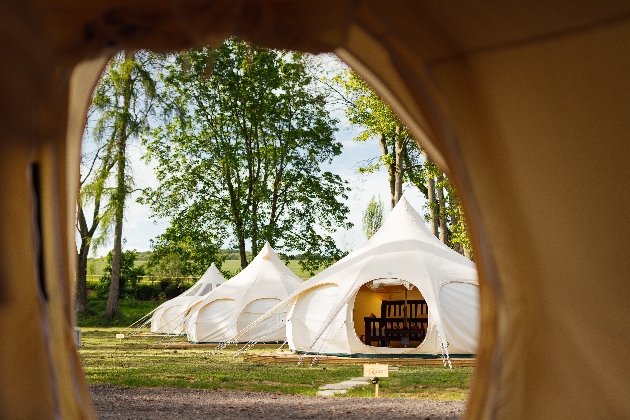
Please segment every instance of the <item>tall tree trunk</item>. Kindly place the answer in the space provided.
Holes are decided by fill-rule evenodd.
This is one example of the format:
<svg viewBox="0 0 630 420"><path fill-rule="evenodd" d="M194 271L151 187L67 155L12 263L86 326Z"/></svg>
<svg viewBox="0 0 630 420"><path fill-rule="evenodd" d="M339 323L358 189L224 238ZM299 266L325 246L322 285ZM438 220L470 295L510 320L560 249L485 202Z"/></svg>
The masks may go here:
<svg viewBox="0 0 630 420"><path fill-rule="evenodd" d="M229 169L225 169L224 175L224 179L230 198L230 210L235 226L235 234L237 238L239 253L241 269L246 268L248 264L246 252L245 233L245 229L242 214L243 213L240 207L237 190L240 188L240 182L238 176L233 176ZM234 184L236 181L236 187Z"/></svg>
<svg viewBox="0 0 630 420"><path fill-rule="evenodd" d="M464 255L464 247L461 243L457 242L458 243L452 243L451 246L454 250L463 255ZM459 223L459 219L455 214L451 213L449 222L452 229Z"/></svg>
<svg viewBox="0 0 630 420"><path fill-rule="evenodd" d="M260 239L258 233L258 212L257 214L258 206L258 200L255 198L253 198L252 203L252 225L251 242L252 256L254 257L258 254L259 250L258 244Z"/></svg>
<svg viewBox="0 0 630 420"><path fill-rule="evenodd" d="M439 228L438 209L438 205L436 195L435 181L433 177L429 174L427 174L427 187L428 191L429 211L430 224L432 233L437 237L439 237Z"/></svg>
<svg viewBox="0 0 630 420"><path fill-rule="evenodd" d="M77 227L80 235L81 241L77 254L76 279L75 304L75 312L78 314L87 314L88 310L87 303L87 278L88 258L92 240L100 223L100 207L102 196L102 183L107 176L112 166L111 154L108 152L102 161L102 165L98 172L98 177L102 182L96 182L99 186L97 192L92 196L94 204L91 226L88 228L87 222L82 203L80 198L77 203ZM98 156L93 160L93 165L96 163ZM81 185L83 189L83 180Z"/></svg>
<svg viewBox="0 0 630 420"><path fill-rule="evenodd" d="M107 316L111 318L115 315L118 309L119 286L120 282L121 257L122 237L122 224L123 226L122 214L119 218L117 213L116 218L116 222L114 236L114 249L112 261L112 267L111 280L106 310Z"/></svg>
<svg viewBox="0 0 630 420"><path fill-rule="evenodd" d="M87 272L87 259L90 246L90 242L88 236L88 231L84 213L80 202L78 205L77 217L77 221L81 242L77 253L76 280L75 304L74 309L77 314L87 314L87 286L86 282Z"/></svg>
<svg viewBox="0 0 630 420"><path fill-rule="evenodd" d="M82 238L77 256L76 277L75 308L75 313L80 314L87 314L87 271L89 248L89 241L84 238Z"/></svg>
<svg viewBox="0 0 630 420"><path fill-rule="evenodd" d="M114 247L113 251L111 281L106 310L107 316L111 318L115 315L118 309L119 287L121 271L122 235L124 216L124 204L127 192L125 180L126 158L126 128L123 124L118 143L117 169L117 180L115 206L115 215Z"/></svg>
<svg viewBox="0 0 630 420"><path fill-rule="evenodd" d="M245 244L245 239L241 236L240 235L238 239L239 249L239 253L241 265L241 269L245 269L248 265L247 257L246 253Z"/></svg>
<svg viewBox="0 0 630 420"><path fill-rule="evenodd" d="M439 238L442 243L447 244L448 239L448 235L446 213L446 208L443 190L441 184L444 179L443 175L440 175L437 180L437 184L436 186L437 190L437 194L439 209Z"/></svg>
<svg viewBox="0 0 630 420"><path fill-rule="evenodd" d="M395 178L394 201L394 205L398 203L403 193L403 160L405 153L405 143L400 134L400 126L396 127L395 152Z"/></svg>
<svg viewBox="0 0 630 420"><path fill-rule="evenodd" d="M385 165L387 169L389 179L390 187L390 209L394 209L396 202L397 202L395 198L396 190L396 181L395 174L396 170L395 163ZM384 159L389 153L389 149L387 145L385 136L381 133L379 133L378 138L382 156Z"/></svg>
<svg viewBox="0 0 630 420"><path fill-rule="evenodd" d="M233 213L233 217L235 221L236 228L235 231L237 239L240 259L241 269L245 269L248 264L246 252L246 246L244 228L241 213L237 211L237 203L233 202L232 205ZM230 181L228 181L228 188L232 196L233 190L232 185Z"/></svg>
<svg viewBox="0 0 630 420"><path fill-rule="evenodd" d="M435 186L435 181L430 171L427 168L426 172L427 184L427 192L429 211L430 224L432 233L437 237L439 237L438 203L437 202ZM422 154L427 164L433 164L425 150L421 150L421 154Z"/></svg>
<svg viewBox="0 0 630 420"><path fill-rule="evenodd" d="M124 97L123 108L121 115L121 126L118 132L118 140L116 161L117 167L117 177L115 207L115 218L114 247L113 251L111 280L110 287L106 309L107 316L111 318L115 315L118 309L119 288L121 269L122 237L123 224L124 220L124 205L127 193L126 178L126 146L128 134L129 113L131 105L131 97L133 94L133 80L130 73L124 83L123 99ZM129 57L125 55L126 60L135 60L135 53L131 53Z"/></svg>

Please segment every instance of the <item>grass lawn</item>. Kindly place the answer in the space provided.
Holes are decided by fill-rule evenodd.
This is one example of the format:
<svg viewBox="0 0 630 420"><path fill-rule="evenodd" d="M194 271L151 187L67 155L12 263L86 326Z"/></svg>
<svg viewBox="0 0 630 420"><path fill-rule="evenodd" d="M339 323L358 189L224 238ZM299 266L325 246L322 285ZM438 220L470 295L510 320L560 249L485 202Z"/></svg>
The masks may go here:
<svg viewBox="0 0 630 420"><path fill-rule="evenodd" d="M89 383L139 387L161 386L183 388L202 388L274 392L290 394L314 395L321 385L338 382L362 375L362 365L354 365L350 359L348 365L316 365L312 367L308 364L300 366L269 363L248 362L241 357L233 357L239 347L229 347L218 354L212 354L212 348L188 349L151 349L146 346L156 342L156 338L143 339L134 337L121 340L114 339L120 328L84 327L82 329L82 346L79 351ZM450 370L439 367L400 366L398 371L391 372L389 378L382 378L380 384L381 397L400 397L451 400L466 400L473 368L455 368ZM352 390L346 396L372 396L374 391L372 385ZM269 347L251 350L258 352L271 351Z"/></svg>

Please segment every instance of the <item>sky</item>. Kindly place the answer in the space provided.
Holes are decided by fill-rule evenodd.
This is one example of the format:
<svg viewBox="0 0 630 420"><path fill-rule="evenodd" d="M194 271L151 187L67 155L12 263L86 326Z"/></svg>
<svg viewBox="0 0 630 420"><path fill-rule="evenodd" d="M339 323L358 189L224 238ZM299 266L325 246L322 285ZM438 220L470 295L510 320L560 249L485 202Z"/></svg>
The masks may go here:
<svg viewBox="0 0 630 420"><path fill-rule="evenodd" d="M351 190L345 203L349 209L348 220L355 226L348 230L340 229L332 235L340 249L344 251L351 251L364 243L366 239L362 231L362 216L372 196L380 196L385 205L385 217L389 212L390 193L387 173L384 168L369 174L357 173L362 161L380 156L380 148L376 138L361 142L352 140L359 132L347 120L342 111L332 111L332 116L340 120L335 138L343 144L342 154L336 157L331 164L322 165L323 169L340 175L342 179L347 180ZM148 207L135 202L141 192L136 192L128 199L125 211L125 221L123 228L124 250L150 251L150 241L165 231L168 226L168 220L152 219ZM137 142L129 147L130 175L135 179L135 189L138 191L148 187L158 187L153 168L140 159L144 152L143 148ZM404 195L420 214L424 213L423 207L425 203L424 197L418 189L412 186L404 185ZM113 237L108 242L97 250L94 255L103 257L112 247ZM90 148L89 144L83 147Z"/></svg>

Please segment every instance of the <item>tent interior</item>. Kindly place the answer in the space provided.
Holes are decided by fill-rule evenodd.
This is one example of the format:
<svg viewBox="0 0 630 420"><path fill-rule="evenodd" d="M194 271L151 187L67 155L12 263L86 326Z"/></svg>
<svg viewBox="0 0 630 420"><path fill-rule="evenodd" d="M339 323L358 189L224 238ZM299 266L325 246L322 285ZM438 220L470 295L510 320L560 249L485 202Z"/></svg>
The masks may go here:
<svg viewBox="0 0 630 420"><path fill-rule="evenodd" d="M357 291L350 303L353 307L353 321L356 334L360 341L369 346L388 347L416 347L420 345L426 336L428 317L427 305L417 305L420 301L424 302L424 298L416 286L409 285L410 289L398 279L376 279L362 285ZM392 335L390 340L383 339L382 335L373 334L377 331L382 333L384 328L388 330L405 330L402 334Z"/></svg>

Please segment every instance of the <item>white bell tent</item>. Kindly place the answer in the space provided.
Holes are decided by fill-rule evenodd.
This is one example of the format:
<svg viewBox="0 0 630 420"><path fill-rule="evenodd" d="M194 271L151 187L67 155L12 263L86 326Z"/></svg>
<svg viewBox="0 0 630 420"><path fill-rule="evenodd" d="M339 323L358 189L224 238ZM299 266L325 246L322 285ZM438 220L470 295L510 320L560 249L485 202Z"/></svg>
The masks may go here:
<svg viewBox="0 0 630 420"><path fill-rule="evenodd" d="M151 331L155 333L170 334L182 334L186 333L184 320L189 310L202 300L204 296L217 288L222 284L225 283L225 279L213 262L211 265L199 280L190 288L180 295L161 304L153 313L151 320Z"/></svg>
<svg viewBox="0 0 630 420"><path fill-rule="evenodd" d="M362 246L305 283L292 295L287 327L287 339L291 350L299 352L338 355L380 355L402 354L423 357L445 353L467 355L476 353L479 317L479 302L477 273L474 263L441 243L426 227L423 219L403 196L376 234Z"/></svg>
<svg viewBox="0 0 630 420"><path fill-rule="evenodd" d="M218 343L226 341L291 295L303 282L280 259L267 242L262 250L246 268L220 287L209 294L191 310L186 320L187 339L193 343ZM278 310L241 337L242 341L276 342L285 340L286 311Z"/></svg>

